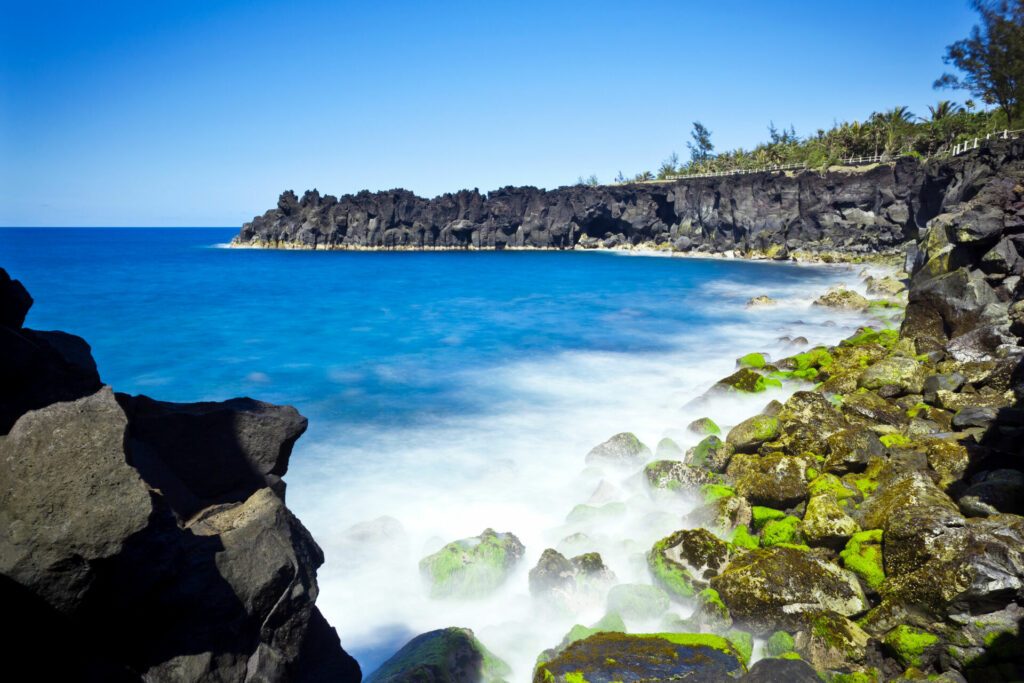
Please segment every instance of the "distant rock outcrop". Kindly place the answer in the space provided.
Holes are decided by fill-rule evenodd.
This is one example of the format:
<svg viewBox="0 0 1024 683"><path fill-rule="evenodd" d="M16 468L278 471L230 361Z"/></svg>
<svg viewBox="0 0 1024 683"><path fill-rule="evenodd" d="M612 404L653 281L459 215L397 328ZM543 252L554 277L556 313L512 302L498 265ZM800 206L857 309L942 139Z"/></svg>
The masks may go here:
<svg viewBox="0 0 1024 683"><path fill-rule="evenodd" d="M237 246L319 249L544 248L567 249L653 244L673 251L716 252L735 250L781 259L794 254L860 254L896 251L916 238L927 222L940 212L947 192L958 194L1005 163L1024 156L1024 144L1008 141L945 161L925 164L908 157L866 169L791 174L776 172L619 186L567 186L548 191L532 187L507 187L485 194L470 189L426 200L402 189L337 197L309 190L300 198L292 191L283 192L276 207L243 226L233 243Z"/></svg>
<svg viewBox="0 0 1024 683"><path fill-rule="evenodd" d="M360 681L360 671L316 607L316 569L323 561L322 553L307 531L285 506L283 477L294 442L306 429L306 420L293 409L241 398L219 403L173 404L120 394L101 384L87 344L78 337L57 332L38 332L21 328L31 300L24 288L0 269L0 529L0 590L9 626L4 671L12 680L193 681Z"/></svg>

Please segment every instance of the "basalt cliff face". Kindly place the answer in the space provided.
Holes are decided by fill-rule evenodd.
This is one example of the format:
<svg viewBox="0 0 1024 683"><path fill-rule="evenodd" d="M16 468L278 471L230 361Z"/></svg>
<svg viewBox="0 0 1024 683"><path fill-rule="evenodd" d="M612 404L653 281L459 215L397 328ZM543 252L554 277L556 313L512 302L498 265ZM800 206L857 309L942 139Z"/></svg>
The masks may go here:
<svg viewBox="0 0 1024 683"><path fill-rule="evenodd" d="M964 189L1024 156L1024 144L1009 141L945 161L924 163L910 157L870 168L822 173L809 171L793 175L780 172L619 186L570 186L548 191L532 187L508 187L484 195L473 189L426 199L401 189L336 197L311 190L299 198L290 190L281 195L278 206L244 225L232 243L236 246L318 249L546 248L559 249L651 245L674 251L719 252L734 251L780 258L836 252L850 255L893 252L917 237L928 221L943 211L945 205L962 201Z"/></svg>
<svg viewBox="0 0 1024 683"><path fill-rule="evenodd" d="M29 330L22 325L33 300L21 284L0 268L0 593L7 621L4 673L10 680L155 681L360 681L360 670L314 604L317 595L316 568L324 561L320 548L285 505L283 480L294 443L308 423L295 409L242 398L218 403L177 404L117 393L102 384L87 342L70 334Z"/></svg>

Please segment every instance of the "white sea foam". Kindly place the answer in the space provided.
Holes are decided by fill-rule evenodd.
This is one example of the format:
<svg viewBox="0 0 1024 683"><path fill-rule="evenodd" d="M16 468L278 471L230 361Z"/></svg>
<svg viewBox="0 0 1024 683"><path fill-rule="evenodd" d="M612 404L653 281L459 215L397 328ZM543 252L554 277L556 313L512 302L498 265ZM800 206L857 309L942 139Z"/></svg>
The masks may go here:
<svg viewBox="0 0 1024 683"><path fill-rule="evenodd" d="M322 545L328 560L319 573L321 592L318 603L348 649L363 654L367 673L415 634L447 626L467 626L514 668L514 681L529 681L538 653L557 644L573 623L592 623L604 614L600 606L560 618L538 611L528 592L527 574L545 548L558 546L568 535L583 531L590 539L577 549L599 551L620 582L649 582L644 555L654 541L679 527L693 502L651 500L635 472L619 472L584 466L584 457L590 448L617 432L632 431L652 448L662 437L672 437L685 449L699 440L684 429L691 420L708 415L725 429L762 408L771 399L784 400L795 386L751 396L718 397L698 405L689 403L717 380L734 371L736 356L756 349L777 358L800 351L779 337L805 336L813 343L836 343L863 322L863 317L810 306L822 286L812 291L806 285L767 287L765 292L780 300L779 306L743 310L746 298L763 292L745 292L727 283L711 282L705 286L718 305L744 311L743 323L699 328L673 342L670 352L640 354L575 352L466 372L470 395L484 405L471 415L450 414L433 425L387 430L322 431L316 442L301 443L289 477L289 503ZM431 600L418 572L417 560L451 540L477 535L487 527L515 533L526 546L526 558L500 592L480 602ZM601 499L625 502L628 513L612 523L568 524L565 517L575 505L587 502L599 488ZM836 279L855 284L856 272L836 269ZM630 624L631 631L658 627L654 624ZM327 369L341 383L345 373ZM382 377L395 369L375 368Z"/></svg>

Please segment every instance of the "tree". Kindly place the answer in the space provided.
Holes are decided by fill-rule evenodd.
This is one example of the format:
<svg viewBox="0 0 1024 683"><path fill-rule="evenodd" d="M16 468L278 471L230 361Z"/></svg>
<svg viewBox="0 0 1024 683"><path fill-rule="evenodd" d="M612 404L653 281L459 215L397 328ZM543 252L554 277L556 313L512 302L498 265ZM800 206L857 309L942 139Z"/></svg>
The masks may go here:
<svg viewBox="0 0 1024 683"><path fill-rule="evenodd" d="M679 163L679 158L677 153L673 152L661 165L658 174L659 178L663 178L677 174Z"/></svg>
<svg viewBox="0 0 1024 683"><path fill-rule="evenodd" d="M1011 127L1024 93L1024 0L973 0L972 5L980 14L981 24L973 27L969 36L948 46L944 61L964 73L960 77L947 73L935 81L934 88L966 89L987 104L996 104L1006 117L1007 125Z"/></svg>
<svg viewBox="0 0 1024 683"><path fill-rule="evenodd" d="M939 122L964 111L963 107L956 103L948 100L941 100L934 106L928 106L930 116L928 121L934 123Z"/></svg>
<svg viewBox="0 0 1024 683"><path fill-rule="evenodd" d="M711 141L711 133L700 121L694 121L691 135L692 141L687 143L687 146L690 151L692 163L701 163L710 159L713 155L714 147Z"/></svg>

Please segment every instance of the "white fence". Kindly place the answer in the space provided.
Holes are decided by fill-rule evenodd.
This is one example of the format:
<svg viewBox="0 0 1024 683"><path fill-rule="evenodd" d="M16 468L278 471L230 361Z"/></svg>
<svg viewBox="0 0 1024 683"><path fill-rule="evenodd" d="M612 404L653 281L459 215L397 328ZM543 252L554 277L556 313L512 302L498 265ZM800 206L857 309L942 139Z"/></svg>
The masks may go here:
<svg viewBox="0 0 1024 683"><path fill-rule="evenodd" d="M954 146L949 152L953 157L970 150L977 149L982 142L992 140L1016 138L1024 135L1024 129L1018 129L1016 130L1005 130L998 132L988 134L983 138L976 137L972 140L965 141Z"/></svg>

